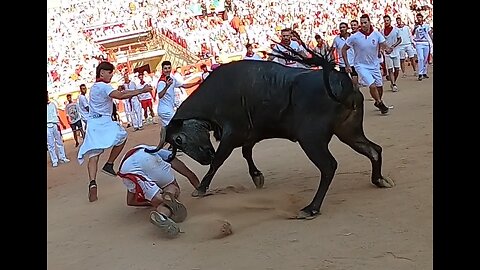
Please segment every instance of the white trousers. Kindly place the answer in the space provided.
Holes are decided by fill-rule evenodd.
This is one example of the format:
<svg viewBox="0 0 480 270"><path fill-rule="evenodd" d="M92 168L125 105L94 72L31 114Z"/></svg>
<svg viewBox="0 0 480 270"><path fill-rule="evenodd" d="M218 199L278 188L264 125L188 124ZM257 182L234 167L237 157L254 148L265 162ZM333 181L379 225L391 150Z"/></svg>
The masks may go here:
<svg viewBox="0 0 480 270"><path fill-rule="evenodd" d="M143 112L140 101L137 99L133 99L132 97L132 124L134 128L139 128L143 126L142 119L143 121Z"/></svg>
<svg viewBox="0 0 480 270"><path fill-rule="evenodd" d="M131 102L129 99L125 99L123 100L125 115L126 119L129 124L133 125L133 112Z"/></svg>
<svg viewBox="0 0 480 270"><path fill-rule="evenodd" d="M61 133L59 131L57 126L56 125L52 127L47 127L47 141L48 149L50 156L52 164L57 163L58 163L59 159L66 159L65 151L64 146L62 139ZM56 147L58 151L58 157L56 151Z"/></svg>
<svg viewBox="0 0 480 270"><path fill-rule="evenodd" d="M420 75L427 74L428 62L428 58L430 47L428 43L429 42L417 42L416 47L418 63L418 74Z"/></svg>

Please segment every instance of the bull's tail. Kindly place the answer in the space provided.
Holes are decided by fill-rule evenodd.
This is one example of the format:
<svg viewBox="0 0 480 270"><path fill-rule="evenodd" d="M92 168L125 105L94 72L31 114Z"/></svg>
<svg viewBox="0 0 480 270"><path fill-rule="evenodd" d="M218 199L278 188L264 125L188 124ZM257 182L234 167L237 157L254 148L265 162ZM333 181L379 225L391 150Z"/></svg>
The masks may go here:
<svg viewBox="0 0 480 270"><path fill-rule="evenodd" d="M341 104L341 101L335 96L331 87L329 78L330 72L334 69L336 64L333 55L333 47L330 48L327 53L323 54L315 52L306 46L304 42L300 39L298 39L299 42L311 56L310 58L305 56L301 54L289 47L277 42L275 42L290 52L290 53L285 52L275 49L272 50L276 53L267 53L271 56L287 60L299 62L300 63L312 67L322 67L323 71L323 77L328 96L333 100Z"/></svg>

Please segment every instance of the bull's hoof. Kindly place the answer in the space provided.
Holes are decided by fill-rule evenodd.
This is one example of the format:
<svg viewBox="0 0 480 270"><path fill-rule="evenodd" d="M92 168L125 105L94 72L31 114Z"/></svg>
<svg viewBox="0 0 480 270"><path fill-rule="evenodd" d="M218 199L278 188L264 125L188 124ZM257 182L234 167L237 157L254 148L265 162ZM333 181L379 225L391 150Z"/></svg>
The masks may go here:
<svg viewBox="0 0 480 270"><path fill-rule="evenodd" d="M257 189L259 189L263 188L264 184L264 177L262 173L261 173L257 174L258 175L252 177L253 182Z"/></svg>
<svg viewBox="0 0 480 270"><path fill-rule="evenodd" d="M319 211L313 210L302 209L295 218L298 219L305 219L310 220L316 218L320 213Z"/></svg>
<svg viewBox="0 0 480 270"><path fill-rule="evenodd" d="M194 190L191 194L192 197L203 197L207 195L207 192L206 191Z"/></svg>
<svg viewBox="0 0 480 270"><path fill-rule="evenodd" d="M387 177L383 177L376 180L377 181L372 181L373 184L380 188L391 188L395 186L395 184L393 180Z"/></svg>

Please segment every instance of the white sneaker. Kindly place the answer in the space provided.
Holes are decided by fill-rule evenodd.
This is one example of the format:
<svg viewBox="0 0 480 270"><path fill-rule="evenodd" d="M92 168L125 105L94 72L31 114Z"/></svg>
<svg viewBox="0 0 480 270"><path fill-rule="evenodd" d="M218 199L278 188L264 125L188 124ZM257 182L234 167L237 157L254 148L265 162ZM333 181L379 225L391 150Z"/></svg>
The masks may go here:
<svg viewBox="0 0 480 270"><path fill-rule="evenodd" d="M56 163L52 163L52 167L57 167L58 165L58 163L54 162Z"/></svg>
<svg viewBox="0 0 480 270"><path fill-rule="evenodd" d="M398 92L398 88L397 85L393 85L392 90L394 92Z"/></svg>
<svg viewBox="0 0 480 270"><path fill-rule="evenodd" d="M71 161L67 158L63 159L60 159L59 162L62 163L67 163Z"/></svg>
<svg viewBox="0 0 480 270"><path fill-rule="evenodd" d="M407 76L407 74L405 73L403 73L402 78L406 78Z"/></svg>

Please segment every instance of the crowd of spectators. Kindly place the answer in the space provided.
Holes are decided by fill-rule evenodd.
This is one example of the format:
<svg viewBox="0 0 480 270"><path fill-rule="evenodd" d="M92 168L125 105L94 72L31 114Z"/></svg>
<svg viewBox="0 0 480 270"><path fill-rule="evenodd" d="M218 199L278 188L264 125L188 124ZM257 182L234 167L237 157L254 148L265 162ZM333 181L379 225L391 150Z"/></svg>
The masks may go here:
<svg viewBox="0 0 480 270"><path fill-rule="evenodd" d="M106 50L94 41L121 35L134 31L144 31L150 29L167 36L192 53L204 58L216 55L230 54L244 51L246 42L253 44L254 48L267 48L274 40L278 40L278 30L287 27L294 28L305 42L313 41L315 35L320 34L329 44L337 33L338 24L343 21L347 22L367 12L370 16L373 24L378 28L382 27L382 15L387 14L393 17L400 16L407 25L413 26L416 12L423 11L426 21L433 26L433 0L330 0L322 1L300 0L269 0L263 1L247 0L90 0L62 1L62 6L47 9L47 83L50 92L66 91L73 88L77 88L80 83L92 82L95 76L94 71L98 61L107 58Z"/></svg>

